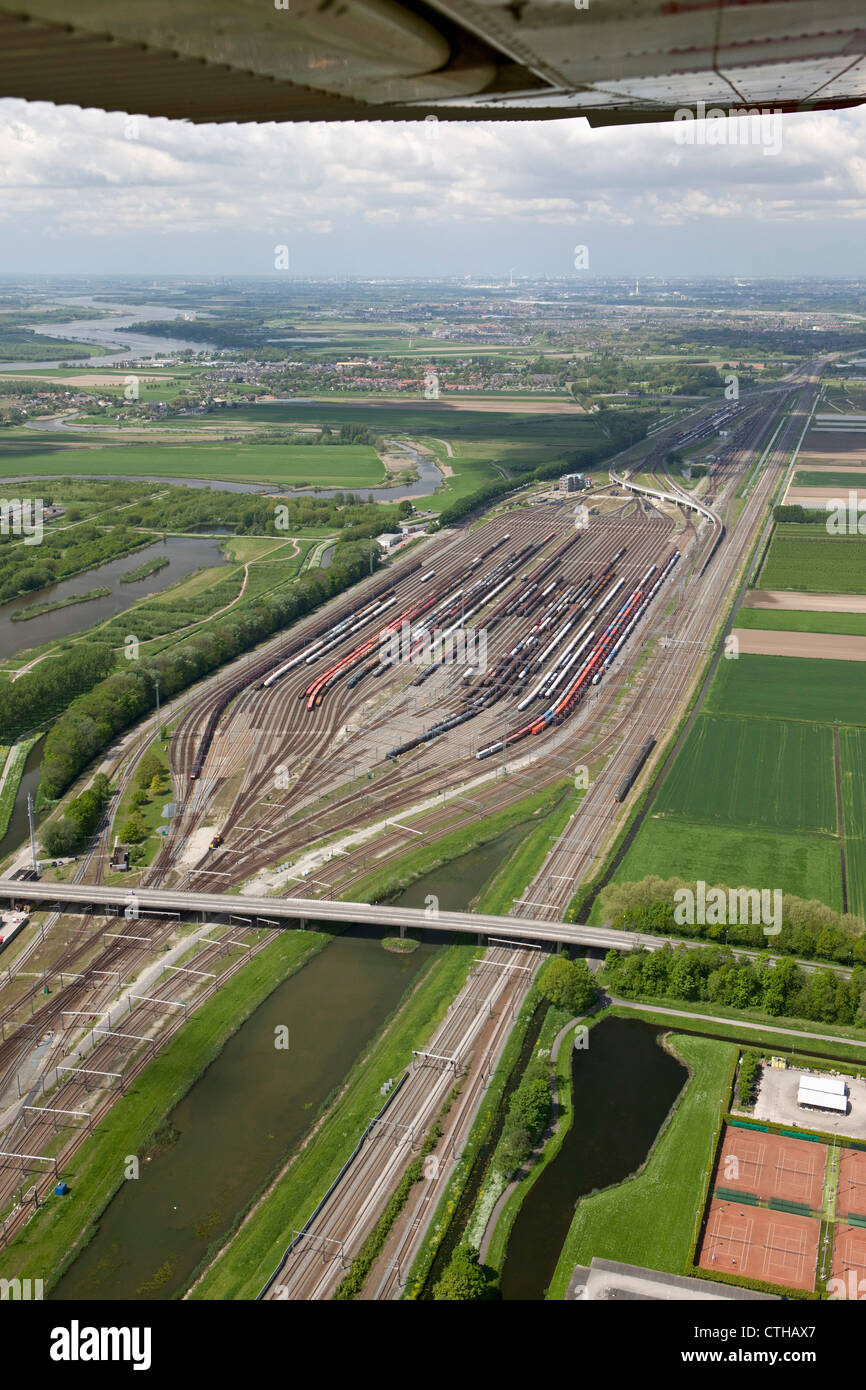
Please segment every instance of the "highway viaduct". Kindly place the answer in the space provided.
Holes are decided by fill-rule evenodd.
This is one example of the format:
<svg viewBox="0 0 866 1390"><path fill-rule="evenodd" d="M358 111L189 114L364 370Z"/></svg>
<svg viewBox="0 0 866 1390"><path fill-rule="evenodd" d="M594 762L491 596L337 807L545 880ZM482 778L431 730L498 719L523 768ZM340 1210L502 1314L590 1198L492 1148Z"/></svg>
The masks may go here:
<svg viewBox="0 0 866 1390"><path fill-rule="evenodd" d="M199 892L141 888L132 890L86 884L29 882L0 877L0 901L27 902L68 911L86 911L103 907L106 915L122 917L198 914L202 920L233 919L274 928L294 922L303 928L311 921L332 922L343 925L364 924L400 930L404 928L459 933L541 946L552 943L624 950L642 949L657 950L666 944L698 948L715 944L704 939L654 935L540 919L507 917L463 911L445 911L315 899L257 897L227 893ZM851 974L848 967L796 960L805 970L830 969L843 978ZM730 946L733 954L755 960L761 953L752 948Z"/></svg>
<svg viewBox="0 0 866 1390"><path fill-rule="evenodd" d="M457 911L430 910L315 899L258 897L218 892L200 892L142 888L130 889L71 883L42 883L0 878L0 900L49 906L64 910L106 909L106 914L124 917L196 914L207 920L230 917L277 927L293 922L305 926L310 920L343 924L366 924L395 929L410 928L496 937L535 944L558 943L630 949L640 946L658 948L665 939L576 924Z"/></svg>

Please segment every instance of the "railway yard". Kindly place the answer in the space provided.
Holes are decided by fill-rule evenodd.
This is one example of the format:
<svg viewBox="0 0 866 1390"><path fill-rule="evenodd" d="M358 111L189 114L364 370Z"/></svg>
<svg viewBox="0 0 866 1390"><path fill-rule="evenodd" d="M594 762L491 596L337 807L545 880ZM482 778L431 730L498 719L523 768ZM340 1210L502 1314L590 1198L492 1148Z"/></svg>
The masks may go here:
<svg viewBox="0 0 866 1390"><path fill-rule="evenodd" d="M608 483L583 496L598 514L576 514L568 499L497 511L479 524L428 535L382 571L178 699L170 714L170 760L176 812L140 887L186 892L235 892L238 909L229 921L192 922L139 909L132 888L124 917L44 911L0 979L0 1208L5 1242L14 1238L80 1145L191 1012L271 942L275 928L244 912L245 896L305 898L315 921L316 902L358 898L371 874L401 863L417 843L431 844L566 778L581 794L565 827L510 911L516 919L562 922L577 890L602 864L631 798L665 762L696 685L718 648L721 626L793 463L818 396L819 363L795 371L781 390L703 415L639 460L615 460ZM401 1276L419 1246L451 1157L459 1149L543 953L536 945L492 941L482 946L465 984L326 1203L302 1232L285 1231L285 1261L262 1282L264 1299L328 1299L371 1229L456 1082L464 1077L436 1148L438 1172L425 1192L426 1211L407 1224L365 1297L400 1298ZM715 433L727 429L703 491L695 496L673 479L664 460L672 445ZM120 799L158 728L150 720L110 753L108 765ZM104 884L114 829L109 811L88 853L73 867L76 884Z"/></svg>

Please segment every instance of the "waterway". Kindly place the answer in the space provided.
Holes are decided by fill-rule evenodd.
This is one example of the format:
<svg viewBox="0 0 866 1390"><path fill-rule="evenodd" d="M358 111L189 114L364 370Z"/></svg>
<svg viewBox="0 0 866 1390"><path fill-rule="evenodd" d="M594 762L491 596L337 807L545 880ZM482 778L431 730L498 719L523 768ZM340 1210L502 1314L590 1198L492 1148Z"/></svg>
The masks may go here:
<svg viewBox="0 0 866 1390"><path fill-rule="evenodd" d="M371 495L375 501L394 502L430 495L446 481L443 472L432 456L421 453L410 444L401 440L400 449L417 471L418 477L410 483L370 488L330 487L280 488L277 483L267 484L176 476L85 473L68 473L63 469L63 478L106 479L128 481L145 481L183 487L201 488L284 497L331 497L352 492L366 501ZM78 425L59 415L28 420L25 427L41 432L71 433L90 436L98 444L125 442L116 432L89 425ZM23 479L9 478L8 482L17 482Z"/></svg>
<svg viewBox="0 0 866 1390"><path fill-rule="evenodd" d="M341 1084L360 1053L381 1028L442 940L424 940L410 956L390 953L380 947L381 931L357 926L341 935L274 991L228 1041L220 1054L169 1116L166 1129L173 1140L141 1164L139 1180L125 1182L100 1219L97 1233L51 1294L56 1299L168 1299L183 1289L213 1242L227 1231L236 1215L296 1147L331 1092ZM527 828L519 827L417 881L399 899L411 905L435 891L445 909L466 907ZM289 1051L274 1049L275 1028L281 1024L289 1029Z"/></svg>
<svg viewBox="0 0 866 1390"><path fill-rule="evenodd" d="M387 900L388 904L424 909L430 896L435 897L441 911L461 911L474 908L482 891L501 866L533 827L520 823L490 841L421 876L406 888Z"/></svg>
<svg viewBox="0 0 866 1390"><path fill-rule="evenodd" d="M214 344L186 339L128 332L129 325L140 321L172 319L173 314L188 312L163 305L142 305L130 306L121 304L112 312L100 318L72 317L66 322L36 322L26 325L40 335L102 346L107 349L106 353L79 359L61 356L56 359L35 361L0 361L0 371L31 371L36 375L40 370L59 367L63 361L75 367L115 367L143 357L165 358L191 348L197 352L210 352L218 350ZM103 306L100 301L89 295L75 296L61 295L52 301L61 306L68 305L72 314ZM201 316L190 312L187 317L194 319Z"/></svg>
<svg viewBox="0 0 866 1390"><path fill-rule="evenodd" d="M169 1129L174 1141L141 1164L139 1180L125 1182L103 1215L97 1234L59 1283L52 1296L58 1299L166 1299L182 1289L214 1240L226 1233L235 1215L288 1157L306 1132L325 1099L342 1082L355 1060L393 1011L436 947L425 943L409 956L388 953L365 928L354 928L335 939L298 972L282 983L242 1026L170 1116ZM289 1029L289 1050L275 1049L275 1029L282 1025Z"/></svg>
<svg viewBox="0 0 866 1390"><path fill-rule="evenodd" d="M622 1182L644 1162L664 1120L687 1079L688 1069L659 1043L666 1030L640 1021L608 1017L591 1029L588 1049L572 1051L573 1122L556 1157L542 1172L524 1200L510 1235L501 1281L502 1298L512 1301L541 1301L553 1275L580 1198L596 1190Z"/></svg>
<svg viewBox="0 0 866 1390"><path fill-rule="evenodd" d="M26 650L82 632L126 609L143 597L155 594L200 569L226 564L226 560L216 539L169 536L125 556L114 559L51 586L18 597L0 606L0 658L6 659ZM46 613L26 621L10 621L12 612L64 599L108 586L111 592L103 597ZM122 584L119 578L152 559L167 556L170 563L147 578Z"/></svg>
<svg viewBox="0 0 866 1390"><path fill-rule="evenodd" d="M0 861L12 851L25 843L29 834L27 811L27 794L32 794L35 802L40 775L41 763L44 747L44 739L38 742L31 750L26 761L6 833L0 839ZM42 817L36 816L36 824L40 821Z"/></svg>

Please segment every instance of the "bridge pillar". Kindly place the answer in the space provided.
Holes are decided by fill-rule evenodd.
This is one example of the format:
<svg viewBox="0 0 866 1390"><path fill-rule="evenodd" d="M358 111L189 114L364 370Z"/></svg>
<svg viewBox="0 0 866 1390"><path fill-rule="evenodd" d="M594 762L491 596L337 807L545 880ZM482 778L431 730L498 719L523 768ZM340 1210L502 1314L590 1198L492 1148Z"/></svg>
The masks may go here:
<svg viewBox="0 0 866 1390"><path fill-rule="evenodd" d="M480 930L477 935L477 942L478 946L484 946L484 935Z"/></svg>

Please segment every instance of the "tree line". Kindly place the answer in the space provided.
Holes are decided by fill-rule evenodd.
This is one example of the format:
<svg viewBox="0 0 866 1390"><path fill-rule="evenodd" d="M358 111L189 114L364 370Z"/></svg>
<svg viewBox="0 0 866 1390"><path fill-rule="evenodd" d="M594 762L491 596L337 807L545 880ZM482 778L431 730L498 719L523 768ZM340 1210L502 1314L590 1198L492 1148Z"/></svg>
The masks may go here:
<svg viewBox="0 0 866 1390"><path fill-rule="evenodd" d="M787 894L782 895L781 933L768 939L761 923L678 923L674 916L676 891L687 887L694 892L696 885L677 878L665 879L649 876L637 882L607 885L599 894L603 918L617 929L690 938L700 938L760 949L771 947L773 953L850 964L866 964L866 937L863 920L852 914L839 914L818 900L806 900Z"/></svg>
<svg viewBox="0 0 866 1390"><path fill-rule="evenodd" d="M827 968L807 971L785 956L771 966L768 960L744 961L723 947L692 948L666 943L656 951L639 950L625 953L615 949L606 953L605 968L611 994L629 997L669 998L686 1002L703 1001L743 1010L754 1010L776 1017L781 1016L837 1025L866 1025L866 967L858 964L846 980Z"/></svg>
<svg viewBox="0 0 866 1390"><path fill-rule="evenodd" d="M32 670L14 680L0 682L0 725L4 739L11 741L66 707L74 697L90 689L107 676L115 664L115 653L109 645L95 640L86 644L73 646L56 657L39 662Z"/></svg>
<svg viewBox="0 0 866 1390"><path fill-rule="evenodd" d="M99 773L94 777L92 785L68 803L61 818L48 822L39 832L44 853L50 857L70 855L81 849L97 828L104 808L110 796L110 784L105 774Z"/></svg>

